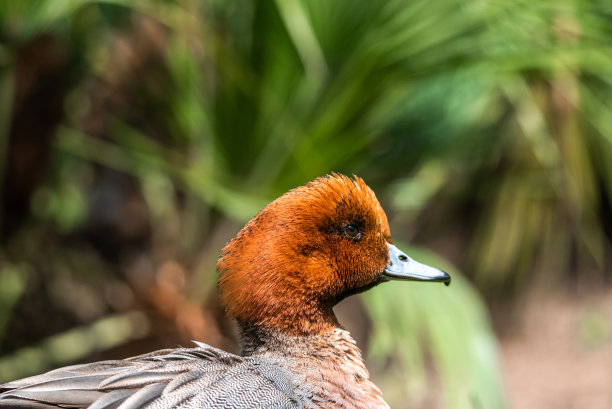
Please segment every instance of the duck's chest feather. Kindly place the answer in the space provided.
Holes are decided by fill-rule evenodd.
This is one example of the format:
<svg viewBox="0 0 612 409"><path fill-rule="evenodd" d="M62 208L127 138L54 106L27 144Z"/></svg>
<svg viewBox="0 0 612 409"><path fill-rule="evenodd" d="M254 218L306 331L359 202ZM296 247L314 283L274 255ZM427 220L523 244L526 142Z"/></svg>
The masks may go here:
<svg viewBox="0 0 612 409"><path fill-rule="evenodd" d="M312 401L313 407L332 408L388 408L379 389L370 379L359 349L348 332L341 329L335 329L325 334L305 337L298 337L274 334L266 336L264 333L265 342L246 343L243 354L266 361L287 369L290 373L297 374L296 383L296 390L309 397L307 407ZM256 339L261 339L261 333Z"/></svg>

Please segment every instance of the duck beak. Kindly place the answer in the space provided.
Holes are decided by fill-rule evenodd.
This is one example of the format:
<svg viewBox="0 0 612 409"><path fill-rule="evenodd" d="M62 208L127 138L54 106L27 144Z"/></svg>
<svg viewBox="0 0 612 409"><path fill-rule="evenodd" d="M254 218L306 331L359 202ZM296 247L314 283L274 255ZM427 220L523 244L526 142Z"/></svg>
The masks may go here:
<svg viewBox="0 0 612 409"><path fill-rule="evenodd" d="M392 244L388 243L390 263L383 269L383 277L389 280L405 280L424 281L443 282L448 286L451 280L450 276L446 273L440 270L420 263L412 259Z"/></svg>

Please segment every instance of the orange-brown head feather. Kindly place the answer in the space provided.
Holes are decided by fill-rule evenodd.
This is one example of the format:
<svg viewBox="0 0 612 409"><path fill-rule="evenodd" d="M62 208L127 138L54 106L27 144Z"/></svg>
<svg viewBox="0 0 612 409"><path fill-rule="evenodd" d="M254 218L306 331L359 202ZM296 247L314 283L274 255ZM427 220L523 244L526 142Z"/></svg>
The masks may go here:
<svg viewBox="0 0 612 409"><path fill-rule="evenodd" d="M333 174L318 179L288 192L265 207L224 248L216 267L222 275L219 282L221 300L230 315L246 326L260 326L297 335L315 334L330 330L338 325L332 310L333 306L344 297L377 284L388 259L387 242L391 242L387 218L373 191L358 176L352 179L342 175Z"/></svg>

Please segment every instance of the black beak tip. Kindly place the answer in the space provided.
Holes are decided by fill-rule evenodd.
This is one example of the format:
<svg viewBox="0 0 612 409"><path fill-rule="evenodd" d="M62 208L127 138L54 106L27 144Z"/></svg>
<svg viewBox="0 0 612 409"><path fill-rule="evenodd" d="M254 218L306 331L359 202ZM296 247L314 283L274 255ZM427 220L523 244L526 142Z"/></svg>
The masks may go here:
<svg viewBox="0 0 612 409"><path fill-rule="evenodd" d="M445 286L449 286L451 283L451 276L444 272L444 276L442 280L441 281L443 282Z"/></svg>

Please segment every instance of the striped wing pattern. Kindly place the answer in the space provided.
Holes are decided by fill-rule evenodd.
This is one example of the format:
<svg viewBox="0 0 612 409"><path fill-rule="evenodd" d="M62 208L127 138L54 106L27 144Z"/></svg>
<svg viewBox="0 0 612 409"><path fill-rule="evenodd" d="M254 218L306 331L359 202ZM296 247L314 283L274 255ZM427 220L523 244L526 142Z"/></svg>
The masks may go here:
<svg viewBox="0 0 612 409"><path fill-rule="evenodd" d="M274 364L258 358L237 356L198 342L197 347L158 351L125 360L106 361L66 367L9 383L0 386L0 408L59 408L121 409L144 408L156 409L167 408L302 408L309 397L296 388L296 375Z"/></svg>

